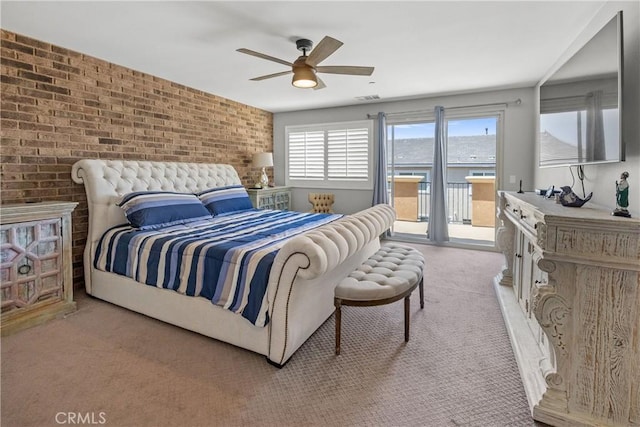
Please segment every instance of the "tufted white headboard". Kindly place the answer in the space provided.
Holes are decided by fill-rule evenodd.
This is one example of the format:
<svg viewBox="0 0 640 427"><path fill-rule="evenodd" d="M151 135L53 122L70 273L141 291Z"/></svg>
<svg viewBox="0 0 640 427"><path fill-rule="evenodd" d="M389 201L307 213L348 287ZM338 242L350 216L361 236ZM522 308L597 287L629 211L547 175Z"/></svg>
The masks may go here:
<svg viewBox="0 0 640 427"><path fill-rule="evenodd" d="M159 190L194 193L211 188L242 183L233 166L222 164L134 161L84 159L75 163L72 168L72 179L77 183L83 183L86 191L89 213L89 229L87 241L87 247L100 238L104 231L116 225L127 223L122 209L115 204L121 196L133 191Z"/></svg>

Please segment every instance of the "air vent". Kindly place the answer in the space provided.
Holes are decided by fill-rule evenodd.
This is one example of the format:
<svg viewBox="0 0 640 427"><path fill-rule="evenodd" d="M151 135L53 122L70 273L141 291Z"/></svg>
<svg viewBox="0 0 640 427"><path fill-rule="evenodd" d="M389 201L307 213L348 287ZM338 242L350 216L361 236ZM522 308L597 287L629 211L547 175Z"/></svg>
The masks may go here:
<svg viewBox="0 0 640 427"><path fill-rule="evenodd" d="M367 96L363 96L355 97L356 100L360 101L364 101L379 100L381 96L377 95L369 95Z"/></svg>

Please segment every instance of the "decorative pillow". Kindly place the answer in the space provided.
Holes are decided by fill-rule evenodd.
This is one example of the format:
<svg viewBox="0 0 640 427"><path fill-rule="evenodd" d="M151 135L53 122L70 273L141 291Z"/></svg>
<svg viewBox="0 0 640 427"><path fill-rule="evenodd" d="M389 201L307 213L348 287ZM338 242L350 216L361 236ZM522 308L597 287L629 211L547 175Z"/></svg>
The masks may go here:
<svg viewBox="0 0 640 427"><path fill-rule="evenodd" d="M142 229L148 229L187 223L212 218L210 213L203 205L199 198L193 194L156 191L143 191L126 194L118 204L123 209L128 220L132 226Z"/></svg>
<svg viewBox="0 0 640 427"><path fill-rule="evenodd" d="M214 188L199 193L198 196L204 205L213 216L238 211L252 209L253 206L244 187L239 185Z"/></svg>

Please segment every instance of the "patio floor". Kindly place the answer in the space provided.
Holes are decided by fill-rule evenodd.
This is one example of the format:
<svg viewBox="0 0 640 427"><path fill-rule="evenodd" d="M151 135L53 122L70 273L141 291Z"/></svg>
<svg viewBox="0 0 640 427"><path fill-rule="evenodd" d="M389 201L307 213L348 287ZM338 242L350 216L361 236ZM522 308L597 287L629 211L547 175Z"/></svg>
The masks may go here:
<svg viewBox="0 0 640 427"><path fill-rule="evenodd" d="M493 246L495 242L495 229L492 227L482 227L463 224L449 224L449 235L451 240L465 242L472 244L488 245ZM428 222L395 221L393 228L394 233L409 234L424 236L427 230Z"/></svg>

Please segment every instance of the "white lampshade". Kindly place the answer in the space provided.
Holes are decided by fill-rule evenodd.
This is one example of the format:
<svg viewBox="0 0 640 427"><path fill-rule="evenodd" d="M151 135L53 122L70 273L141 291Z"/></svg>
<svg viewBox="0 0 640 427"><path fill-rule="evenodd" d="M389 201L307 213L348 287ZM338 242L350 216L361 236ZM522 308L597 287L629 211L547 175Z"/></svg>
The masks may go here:
<svg viewBox="0 0 640 427"><path fill-rule="evenodd" d="M252 165L255 167L272 167L273 165L273 157L272 153L268 152L264 152L260 153L255 153L253 156Z"/></svg>

